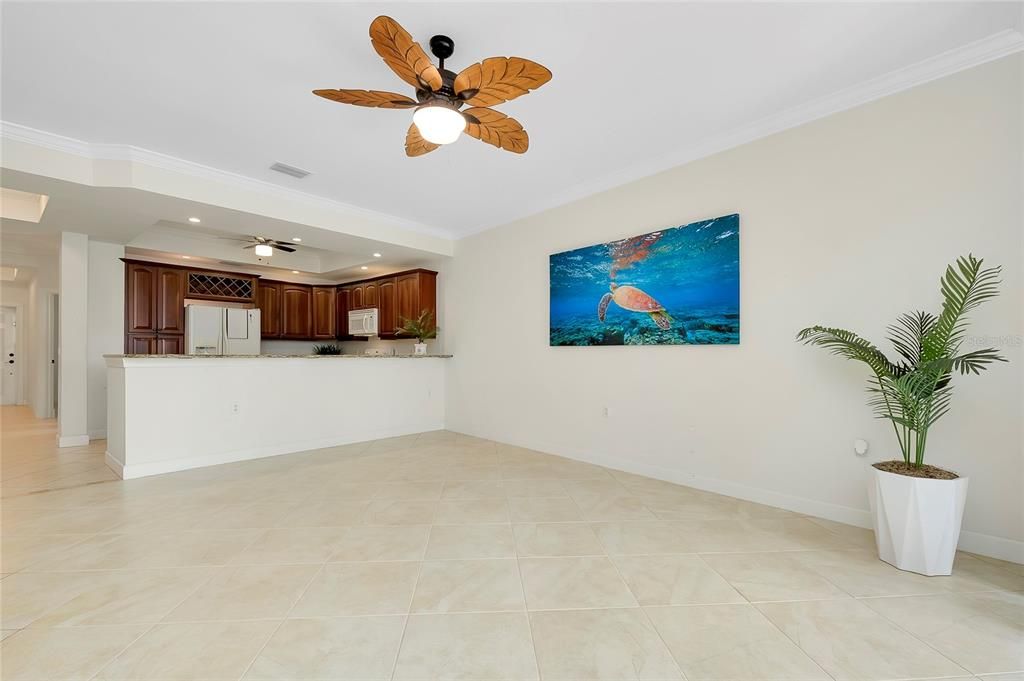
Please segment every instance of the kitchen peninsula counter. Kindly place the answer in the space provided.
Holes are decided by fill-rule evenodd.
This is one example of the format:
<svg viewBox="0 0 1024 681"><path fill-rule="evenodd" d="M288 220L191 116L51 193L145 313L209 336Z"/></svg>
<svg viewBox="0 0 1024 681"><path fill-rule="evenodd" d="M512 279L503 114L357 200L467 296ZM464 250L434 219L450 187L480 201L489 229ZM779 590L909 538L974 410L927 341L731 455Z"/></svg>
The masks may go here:
<svg viewBox="0 0 1024 681"><path fill-rule="evenodd" d="M452 355L324 355L298 356L274 354L231 356L201 355L127 355L105 355L108 375L107 464L123 478L132 478L444 429L446 364Z"/></svg>

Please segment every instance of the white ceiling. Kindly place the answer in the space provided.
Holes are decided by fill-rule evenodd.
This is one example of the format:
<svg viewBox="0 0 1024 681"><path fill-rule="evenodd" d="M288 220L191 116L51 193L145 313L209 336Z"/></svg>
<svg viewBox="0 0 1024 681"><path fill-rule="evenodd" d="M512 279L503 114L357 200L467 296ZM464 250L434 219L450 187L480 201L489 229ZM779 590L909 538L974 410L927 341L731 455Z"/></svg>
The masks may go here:
<svg viewBox="0 0 1024 681"><path fill-rule="evenodd" d="M181 3L3 2L1 119L92 143L132 145L424 224L456 237L511 220L652 171L651 159L685 160L688 153L765 121L1004 31L1021 31L1021 3L539 3ZM519 119L530 133L531 149L521 157L466 138L421 158L407 159L402 148L411 113L339 105L310 95L313 88L338 87L408 90L370 48L367 25L382 12L397 18L423 45L435 32L453 36L457 51L447 65L454 70L491 55L516 55L534 59L553 70L554 80L535 93L498 107ZM276 160L313 172L301 182L266 170Z"/></svg>

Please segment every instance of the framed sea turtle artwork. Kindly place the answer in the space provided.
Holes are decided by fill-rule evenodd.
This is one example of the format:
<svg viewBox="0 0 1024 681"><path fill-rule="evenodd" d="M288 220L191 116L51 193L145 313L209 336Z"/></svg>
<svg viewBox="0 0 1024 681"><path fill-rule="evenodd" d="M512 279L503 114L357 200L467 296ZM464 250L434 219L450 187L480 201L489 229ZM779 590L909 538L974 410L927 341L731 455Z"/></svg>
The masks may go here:
<svg viewBox="0 0 1024 681"><path fill-rule="evenodd" d="M550 346L638 345L738 345L740 336L739 237L739 214L733 214L674 227L616 241L550 255Z"/></svg>

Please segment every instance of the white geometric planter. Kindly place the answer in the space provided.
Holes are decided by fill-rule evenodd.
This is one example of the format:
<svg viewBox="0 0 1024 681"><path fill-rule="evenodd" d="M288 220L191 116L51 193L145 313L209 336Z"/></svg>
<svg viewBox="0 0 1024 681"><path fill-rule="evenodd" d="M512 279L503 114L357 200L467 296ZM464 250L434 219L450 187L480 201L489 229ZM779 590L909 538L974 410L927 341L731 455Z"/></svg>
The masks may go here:
<svg viewBox="0 0 1024 681"><path fill-rule="evenodd" d="M950 480L918 478L882 471L872 466L869 484L869 497L878 553L882 560L900 569L930 576L951 574L958 541L969 480L963 477Z"/></svg>

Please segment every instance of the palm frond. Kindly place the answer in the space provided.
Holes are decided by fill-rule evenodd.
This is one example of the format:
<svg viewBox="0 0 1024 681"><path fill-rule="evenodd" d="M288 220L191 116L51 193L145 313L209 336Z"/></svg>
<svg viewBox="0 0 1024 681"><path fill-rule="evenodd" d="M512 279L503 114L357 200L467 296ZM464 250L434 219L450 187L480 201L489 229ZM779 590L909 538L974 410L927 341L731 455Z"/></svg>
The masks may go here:
<svg viewBox="0 0 1024 681"><path fill-rule="evenodd" d="M942 310L933 327L923 339L921 357L923 362L954 354L962 343L967 327L966 314L981 304L998 295L1000 267L982 268L983 260L970 255L958 259L954 265L948 265L945 274L940 281L941 290L944 300Z"/></svg>
<svg viewBox="0 0 1024 681"><path fill-rule="evenodd" d="M896 350L904 359L907 365L916 365L920 359L924 337L928 334L935 325L936 317L928 312L916 311L917 312L903 314L898 318L896 323L888 327L890 341Z"/></svg>
<svg viewBox="0 0 1024 681"><path fill-rule="evenodd" d="M966 353L951 358L952 368L963 374L969 373L978 374L985 369L993 362L1007 362L1008 360L998 354L997 350L990 348L986 348Z"/></svg>
<svg viewBox="0 0 1024 681"><path fill-rule="evenodd" d="M814 326L801 330L797 336L797 340L809 345L813 345L825 348L833 354L849 359L860 361L868 365L877 376L893 376L897 370L896 366L875 346L855 333L847 330L837 328L820 326Z"/></svg>

